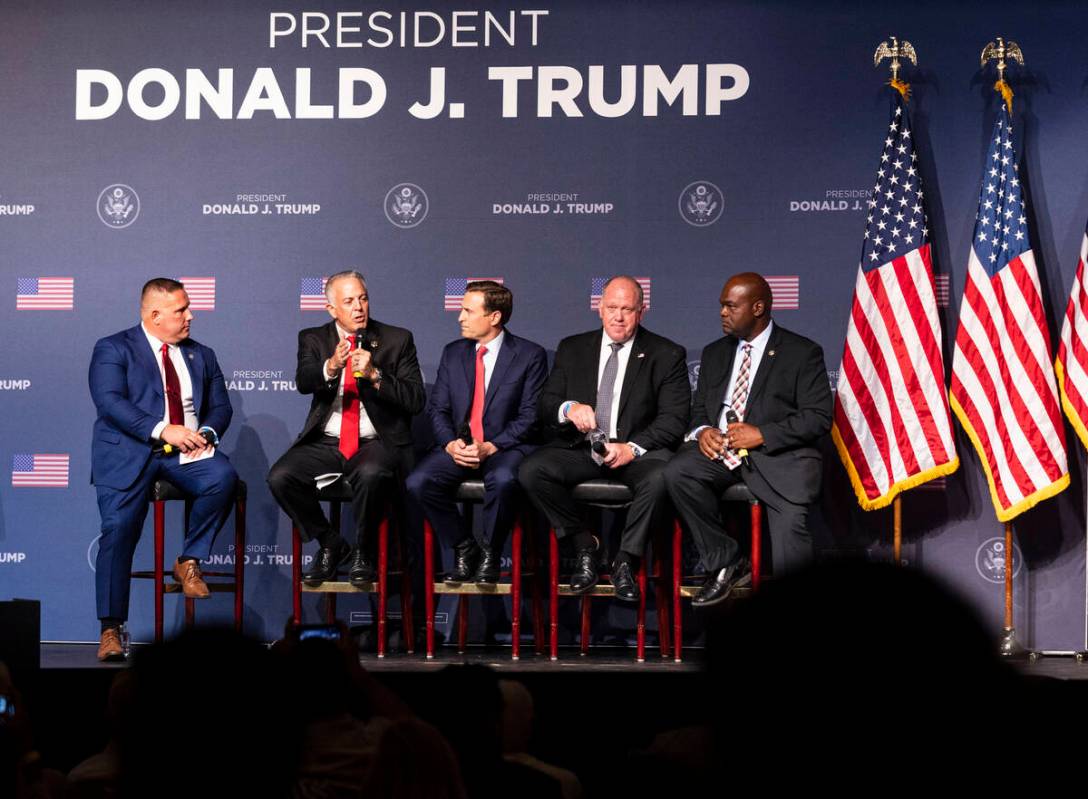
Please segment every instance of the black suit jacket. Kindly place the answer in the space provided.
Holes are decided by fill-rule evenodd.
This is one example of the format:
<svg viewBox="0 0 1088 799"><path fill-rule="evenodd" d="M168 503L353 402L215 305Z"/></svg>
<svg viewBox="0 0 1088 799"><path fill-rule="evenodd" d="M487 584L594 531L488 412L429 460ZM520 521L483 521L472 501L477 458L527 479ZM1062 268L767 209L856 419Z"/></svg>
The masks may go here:
<svg viewBox="0 0 1088 799"><path fill-rule="evenodd" d="M621 388L617 421L617 438L621 441L629 441L647 450L676 449L687 430L690 395L684 348L639 326L636 333ZM558 424L558 411L563 402L571 400L596 407L598 371L603 329L563 338L558 347L553 367L541 395L540 408L541 422L555 432L550 444L572 447L584 441L584 436L570 423Z"/></svg>
<svg viewBox="0 0 1088 799"><path fill-rule="evenodd" d="M360 399L381 440L391 447L412 447L411 417L422 410L425 402L425 390L412 334L407 330L370 319L365 332L368 347L372 352L372 362L383 374L377 390L367 381L359 381ZM295 382L300 393L313 395L308 416L295 445L320 437L329 417L338 392L341 376L327 382L324 377L324 364L333 353L339 341L339 334L334 320L325 325L300 331Z"/></svg>
<svg viewBox="0 0 1088 799"><path fill-rule="evenodd" d="M775 324L751 386L743 421L759 428L765 443L750 452L750 462L772 489L794 504L808 504L817 497L821 483L822 457L816 444L831 428L833 401L822 350L816 343ZM712 343L703 350L698 381L693 402L692 428L707 425L717 427L738 346L737 337L728 336Z"/></svg>

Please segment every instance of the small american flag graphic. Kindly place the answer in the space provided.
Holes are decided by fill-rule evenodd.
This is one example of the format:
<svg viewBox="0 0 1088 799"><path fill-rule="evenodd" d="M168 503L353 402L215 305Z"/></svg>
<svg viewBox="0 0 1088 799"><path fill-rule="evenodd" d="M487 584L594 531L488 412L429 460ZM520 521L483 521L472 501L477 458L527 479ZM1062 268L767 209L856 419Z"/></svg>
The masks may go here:
<svg viewBox="0 0 1088 799"><path fill-rule="evenodd" d="M74 277L37 277L33 278L17 278L17 310L73 310L74 302Z"/></svg>
<svg viewBox="0 0 1088 799"><path fill-rule="evenodd" d="M601 299L605 284L609 281L610 277L592 277L591 282L590 310L595 311L599 310ZM645 309L649 311L651 298L651 277L635 277L636 282L639 284L643 291Z"/></svg>
<svg viewBox="0 0 1088 799"><path fill-rule="evenodd" d="M13 458L11 483L13 487L67 487L69 476L69 454L15 454Z"/></svg>
<svg viewBox="0 0 1088 799"><path fill-rule="evenodd" d="M461 311L463 298L467 285L472 282L488 280L503 284L504 280L502 277L447 277L445 281L444 304L444 310L451 311Z"/></svg>
<svg viewBox="0 0 1088 799"><path fill-rule="evenodd" d="M939 308L948 308L950 301L950 276L947 274L935 274L934 279L935 289L937 304Z"/></svg>
<svg viewBox="0 0 1088 799"><path fill-rule="evenodd" d="M780 276L765 276L772 292L773 304L773 310L799 310L799 275L782 275Z"/></svg>
<svg viewBox="0 0 1088 799"><path fill-rule="evenodd" d="M181 277L177 279L184 285L190 299L190 309L196 311L215 311L216 277Z"/></svg>
<svg viewBox="0 0 1088 799"><path fill-rule="evenodd" d="M299 309L303 311L325 310L327 303L324 291L327 277L302 277L300 287L300 302Z"/></svg>

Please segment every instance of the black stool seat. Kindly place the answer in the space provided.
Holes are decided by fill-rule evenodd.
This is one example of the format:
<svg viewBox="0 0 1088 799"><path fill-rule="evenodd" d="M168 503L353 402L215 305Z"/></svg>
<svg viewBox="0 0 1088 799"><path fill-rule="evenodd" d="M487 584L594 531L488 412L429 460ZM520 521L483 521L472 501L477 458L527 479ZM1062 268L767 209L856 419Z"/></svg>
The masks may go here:
<svg viewBox="0 0 1088 799"><path fill-rule="evenodd" d="M485 488L483 480L467 480L460 483L456 493L456 500L459 502L483 502L485 497Z"/></svg>
<svg viewBox="0 0 1088 799"><path fill-rule="evenodd" d="M752 494L750 489L745 482L738 482L728 487L721 496L721 501L730 502L735 502L744 501L751 502L758 501L756 497Z"/></svg>
<svg viewBox="0 0 1088 799"><path fill-rule="evenodd" d="M593 479L576 484L572 490L572 498L576 501L604 508L622 508L628 506L633 500L633 495L630 489L623 483L607 479Z"/></svg>
<svg viewBox="0 0 1088 799"><path fill-rule="evenodd" d="M191 496L174 485L170 481L160 479L155 481L152 490L152 501L162 501L185 500L191 499ZM235 500L245 500L247 497L247 487L245 482L239 478L236 483L235 494Z"/></svg>

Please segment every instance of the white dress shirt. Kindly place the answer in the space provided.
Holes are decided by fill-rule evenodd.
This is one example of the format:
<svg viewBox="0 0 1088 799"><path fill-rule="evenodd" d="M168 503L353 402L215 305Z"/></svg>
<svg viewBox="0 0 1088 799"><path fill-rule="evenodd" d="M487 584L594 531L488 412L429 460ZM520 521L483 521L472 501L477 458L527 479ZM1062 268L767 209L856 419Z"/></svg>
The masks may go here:
<svg viewBox="0 0 1088 799"><path fill-rule="evenodd" d="M505 335L504 329L492 340L485 344L477 343L474 350L478 353L481 346L487 347L487 352L483 355L484 373L484 382L485 394L489 387L490 382Z"/></svg>
<svg viewBox="0 0 1088 799"><path fill-rule="evenodd" d="M179 344L168 344L168 354L178 376L181 393L181 400L185 427L194 431L198 431L198 420L195 410L191 375ZM160 438L163 430L170 423L169 410L166 400L166 379L161 350L164 343L150 333L141 322L141 327L151 349L162 380L164 403L163 419L153 428L152 438Z"/></svg>
<svg viewBox="0 0 1088 799"><path fill-rule="evenodd" d="M621 348L617 352L617 373L611 401L610 429L605 431L610 439L617 439L617 425L622 388L626 370L633 347L634 336L621 344ZM615 343L607 334L603 334L599 356L597 382L598 390L608 360L612 352L611 344ZM566 413L573 401L568 400L559 407L559 423L567 422ZM641 455L646 451L634 444L636 454Z"/></svg>
<svg viewBox="0 0 1088 799"><path fill-rule="evenodd" d="M344 381L350 365L350 359L348 364L341 370L337 393L333 403L331 413L324 428L325 435L339 438L341 431L341 420L343 408ZM377 438L378 434L360 398L359 407L359 439L365 439ZM351 335L337 324L336 327L341 340ZM333 379L327 370L327 358L322 370L326 380Z"/></svg>
<svg viewBox="0 0 1088 799"><path fill-rule="evenodd" d="M729 402L732 396L733 388L743 360L742 354L744 341L739 341L733 362L731 374L726 386L725 391L720 399L721 404L718 426L719 430L725 430L727 425L726 415L731 406ZM751 363L749 373L749 393L750 391L774 326L772 320L763 331L750 342L751 348ZM695 440L701 431L709 425L704 425L694 429L686 436L685 440ZM743 421L746 415L742 413L738 413L738 417Z"/></svg>

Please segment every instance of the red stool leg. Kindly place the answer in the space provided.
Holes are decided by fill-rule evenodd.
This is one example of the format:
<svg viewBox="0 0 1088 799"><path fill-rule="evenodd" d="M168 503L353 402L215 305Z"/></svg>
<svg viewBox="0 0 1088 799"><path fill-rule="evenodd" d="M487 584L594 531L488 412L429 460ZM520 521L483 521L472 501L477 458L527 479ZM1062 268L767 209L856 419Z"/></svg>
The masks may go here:
<svg viewBox="0 0 1088 799"><path fill-rule="evenodd" d="M401 600L402 638L406 653L412 655L415 651L413 604L413 599L410 576L405 551L403 526L397 523L397 534L398 560L401 576L400 596Z"/></svg>
<svg viewBox="0 0 1088 799"><path fill-rule="evenodd" d="M466 649L469 611L467 595L461 594L458 598L458 608L457 612L458 620L458 654L464 654Z"/></svg>
<svg viewBox="0 0 1088 799"><path fill-rule="evenodd" d="M581 598L581 625L580 648L580 653L583 657L588 654L589 644L591 632L591 617L590 596L585 593Z"/></svg>
<svg viewBox="0 0 1088 799"><path fill-rule="evenodd" d="M672 576L673 644L674 662L682 662L682 606L681 601L682 571L682 527L677 519L674 523L672 538Z"/></svg>
<svg viewBox="0 0 1088 799"><path fill-rule="evenodd" d="M522 573L521 563L522 543L522 526L520 518L516 518L513 527L511 550L512 561L511 574L511 614L512 636L512 660L518 660L520 656L521 585Z"/></svg>
<svg viewBox="0 0 1088 799"><path fill-rule="evenodd" d="M663 547L656 541L653 550L653 576L655 588L655 605L658 625L660 654L662 658L668 658L671 652L670 645L670 627L668 615L668 599L665 584L665 572L661 552Z"/></svg>
<svg viewBox="0 0 1088 799"><path fill-rule="evenodd" d="M550 639L550 660L558 660L558 591L559 571L560 567L558 549L558 542L555 529L550 529L549 534L549 614Z"/></svg>
<svg viewBox="0 0 1088 799"><path fill-rule="evenodd" d="M244 592L244 582L245 540L246 501L238 498L235 509L235 553L234 576L234 605L235 631L241 633L243 628Z"/></svg>
<svg viewBox="0 0 1088 799"><path fill-rule="evenodd" d="M644 551L637 574L637 579L639 590L639 597L636 634L636 660L640 663L645 662L646 605L647 599L646 595L647 589L647 559Z"/></svg>
<svg viewBox="0 0 1088 799"><path fill-rule="evenodd" d="M301 624L301 583L302 563L301 540L300 532L297 526L292 526L292 583L293 605L293 621L295 625Z"/></svg>
<svg viewBox="0 0 1088 799"><path fill-rule="evenodd" d="M532 534L533 527L529 527L530 535L529 541L531 569L533 573L532 586L532 607L534 631L534 647L537 655L545 655L545 634L543 616L543 606L540 587L541 583L540 560L535 538Z"/></svg>
<svg viewBox="0 0 1088 799"><path fill-rule="evenodd" d="M192 627L195 617L195 602L192 598L186 597L185 600L185 624L186 628Z"/></svg>
<svg viewBox="0 0 1088 799"><path fill-rule="evenodd" d="M330 527L335 533L342 534L342 504L339 500L330 501L329 515ZM337 581L338 574L334 572L332 580Z"/></svg>
<svg viewBox="0 0 1088 799"><path fill-rule="evenodd" d="M761 505L758 501L751 501L750 506L751 530L751 551L752 585L753 591L758 590L760 581L761 563L761 522L762 518Z"/></svg>
<svg viewBox="0 0 1088 799"><path fill-rule="evenodd" d="M425 573L424 578L425 594L426 656L429 660L434 658L435 648L434 630L435 626L435 600L434 585L435 575L434 552L434 532L430 521L424 520L424 563Z"/></svg>
<svg viewBox="0 0 1088 799"><path fill-rule="evenodd" d="M378 580L379 584L378 591L379 595L378 600L378 632L377 655L380 659L385 657L386 649L386 637L388 586L388 531L389 525L388 518L383 518L379 528Z"/></svg>
<svg viewBox="0 0 1088 799"><path fill-rule="evenodd" d="M323 594L325 602L325 615L327 624L335 624L337 613L337 594L330 592Z"/></svg>
<svg viewBox="0 0 1088 799"><path fill-rule="evenodd" d="M155 617L155 643L161 643L163 639L164 551L165 502L157 500L154 504L154 563L155 585L154 607Z"/></svg>

